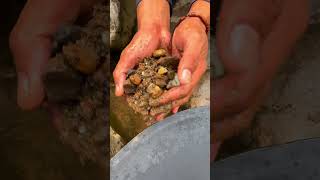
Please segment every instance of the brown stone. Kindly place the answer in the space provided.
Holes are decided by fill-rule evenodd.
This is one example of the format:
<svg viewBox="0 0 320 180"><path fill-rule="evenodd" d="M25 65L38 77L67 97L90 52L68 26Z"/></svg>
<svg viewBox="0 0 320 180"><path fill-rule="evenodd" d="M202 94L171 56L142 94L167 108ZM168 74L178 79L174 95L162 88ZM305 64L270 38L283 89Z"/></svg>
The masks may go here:
<svg viewBox="0 0 320 180"><path fill-rule="evenodd" d="M167 53L165 49L157 49L159 50L155 50L153 53L153 57L155 58L159 58L165 56L166 56Z"/></svg>
<svg viewBox="0 0 320 180"><path fill-rule="evenodd" d="M163 92L163 91L160 87L155 84L151 83L147 88L147 92L154 98L156 98L160 96Z"/></svg>
<svg viewBox="0 0 320 180"><path fill-rule="evenodd" d="M94 50L90 48L86 47L86 48L81 47L75 44L70 44L63 47L63 52L66 57L67 57L66 60L72 67L81 72L85 74L91 74L94 72L95 72L97 66L98 56Z"/></svg>
<svg viewBox="0 0 320 180"><path fill-rule="evenodd" d="M125 94L134 94L136 91L136 86L133 84L132 84L130 80L126 80L124 84L124 90Z"/></svg>
<svg viewBox="0 0 320 180"><path fill-rule="evenodd" d="M167 83L165 79L163 78L156 78L154 81L154 83L158 86L162 88L166 87Z"/></svg>
<svg viewBox="0 0 320 180"><path fill-rule="evenodd" d="M134 74L129 77L129 78L132 83L136 85L139 85L140 84L142 80L139 74Z"/></svg>
<svg viewBox="0 0 320 180"><path fill-rule="evenodd" d="M158 74L163 75L167 73L168 71L165 67L161 66L160 66L158 70Z"/></svg>

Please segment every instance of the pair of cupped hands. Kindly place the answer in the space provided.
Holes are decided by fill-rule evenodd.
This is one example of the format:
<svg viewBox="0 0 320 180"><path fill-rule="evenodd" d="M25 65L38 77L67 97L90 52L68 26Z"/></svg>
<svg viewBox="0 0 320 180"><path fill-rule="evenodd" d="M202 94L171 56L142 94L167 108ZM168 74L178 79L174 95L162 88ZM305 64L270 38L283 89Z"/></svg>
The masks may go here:
<svg viewBox="0 0 320 180"><path fill-rule="evenodd" d="M180 58L180 63L178 69L178 75L181 86L172 89L161 96L158 101L159 105L163 104L172 103L172 112L177 112L180 105L186 103L189 99L193 90L206 70L207 67L206 62L208 50L208 39L206 31L206 27L199 17L189 17L182 21L171 36L170 31L170 7L168 1L164 0L143 0L138 5L137 10L138 30L130 43L123 51L117 66L113 73L116 86L116 96L123 96L123 84L128 70L132 68L144 57L150 56L155 49L164 48L171 51L172 55ZM18 84L17 101L19 106L27 110L33 109L42 104L45 94L42 80L42 76L45 71L46 65L51 55L52 43L52 37L59 27L65 24L75 21L81 14L85 14L97 0L29 0L22 11L19 18L10 35L10 46L14 57L18 79ZM199 11L206 11L210 13L210 4L204 1L194 2L190 10ZM157 119L162 119L164 115L158 114Z"/></svg>

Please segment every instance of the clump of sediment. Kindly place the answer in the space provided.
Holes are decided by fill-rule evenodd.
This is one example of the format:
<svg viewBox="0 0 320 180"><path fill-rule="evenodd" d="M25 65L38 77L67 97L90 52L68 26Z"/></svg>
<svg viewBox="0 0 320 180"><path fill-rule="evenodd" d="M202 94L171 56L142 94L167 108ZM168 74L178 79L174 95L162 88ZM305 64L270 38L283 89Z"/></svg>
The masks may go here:
<svg viewBox="0 0 320 180"><path fill-rule="evenodd" d="M162 94L175 87L180 85L177 74L177 68L179 63L178 59L169 55L165 49L159 49L154 51L152 56L144 58L136 67L128 72L127 78L124 85L124 90L127 97L127 101L129 105L134 111L143 115L148 126L155 123L155 116L160 114L164 114L166 115L170 114L172 108L171 104L162 105L158 106L158 99Z"/></svg>

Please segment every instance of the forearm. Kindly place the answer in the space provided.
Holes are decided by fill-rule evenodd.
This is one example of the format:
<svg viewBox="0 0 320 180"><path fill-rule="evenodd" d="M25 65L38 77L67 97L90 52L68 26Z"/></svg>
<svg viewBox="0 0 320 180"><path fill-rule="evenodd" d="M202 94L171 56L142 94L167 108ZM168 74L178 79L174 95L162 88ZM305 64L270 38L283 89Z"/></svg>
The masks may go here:
<svg viewBox="0 0 320 180"><path fill-rule="evenodd" d="M137 11L138 29L155 29L168 30L169 32L170 26L170 5L167 0L143 0L138 4Z"/></svg>

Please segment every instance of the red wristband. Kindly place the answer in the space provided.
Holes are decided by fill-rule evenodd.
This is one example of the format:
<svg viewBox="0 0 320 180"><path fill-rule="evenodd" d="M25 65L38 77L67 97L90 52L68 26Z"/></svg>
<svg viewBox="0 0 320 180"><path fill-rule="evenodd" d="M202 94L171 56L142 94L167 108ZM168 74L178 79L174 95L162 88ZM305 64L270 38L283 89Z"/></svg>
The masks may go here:
<svg viewBox="0 0 320 180"><path fill-rule="evenodd" d="M204 18L200 15L197 14L193 12L192 12L190 13L186 16L181 17L179 21L176 26L176 27L184 20L189 17L196 17L200 19L203 24L204 24L206 29L206 31L207 35L210 29L210 27L209 23L206 22Z"/></svg>

